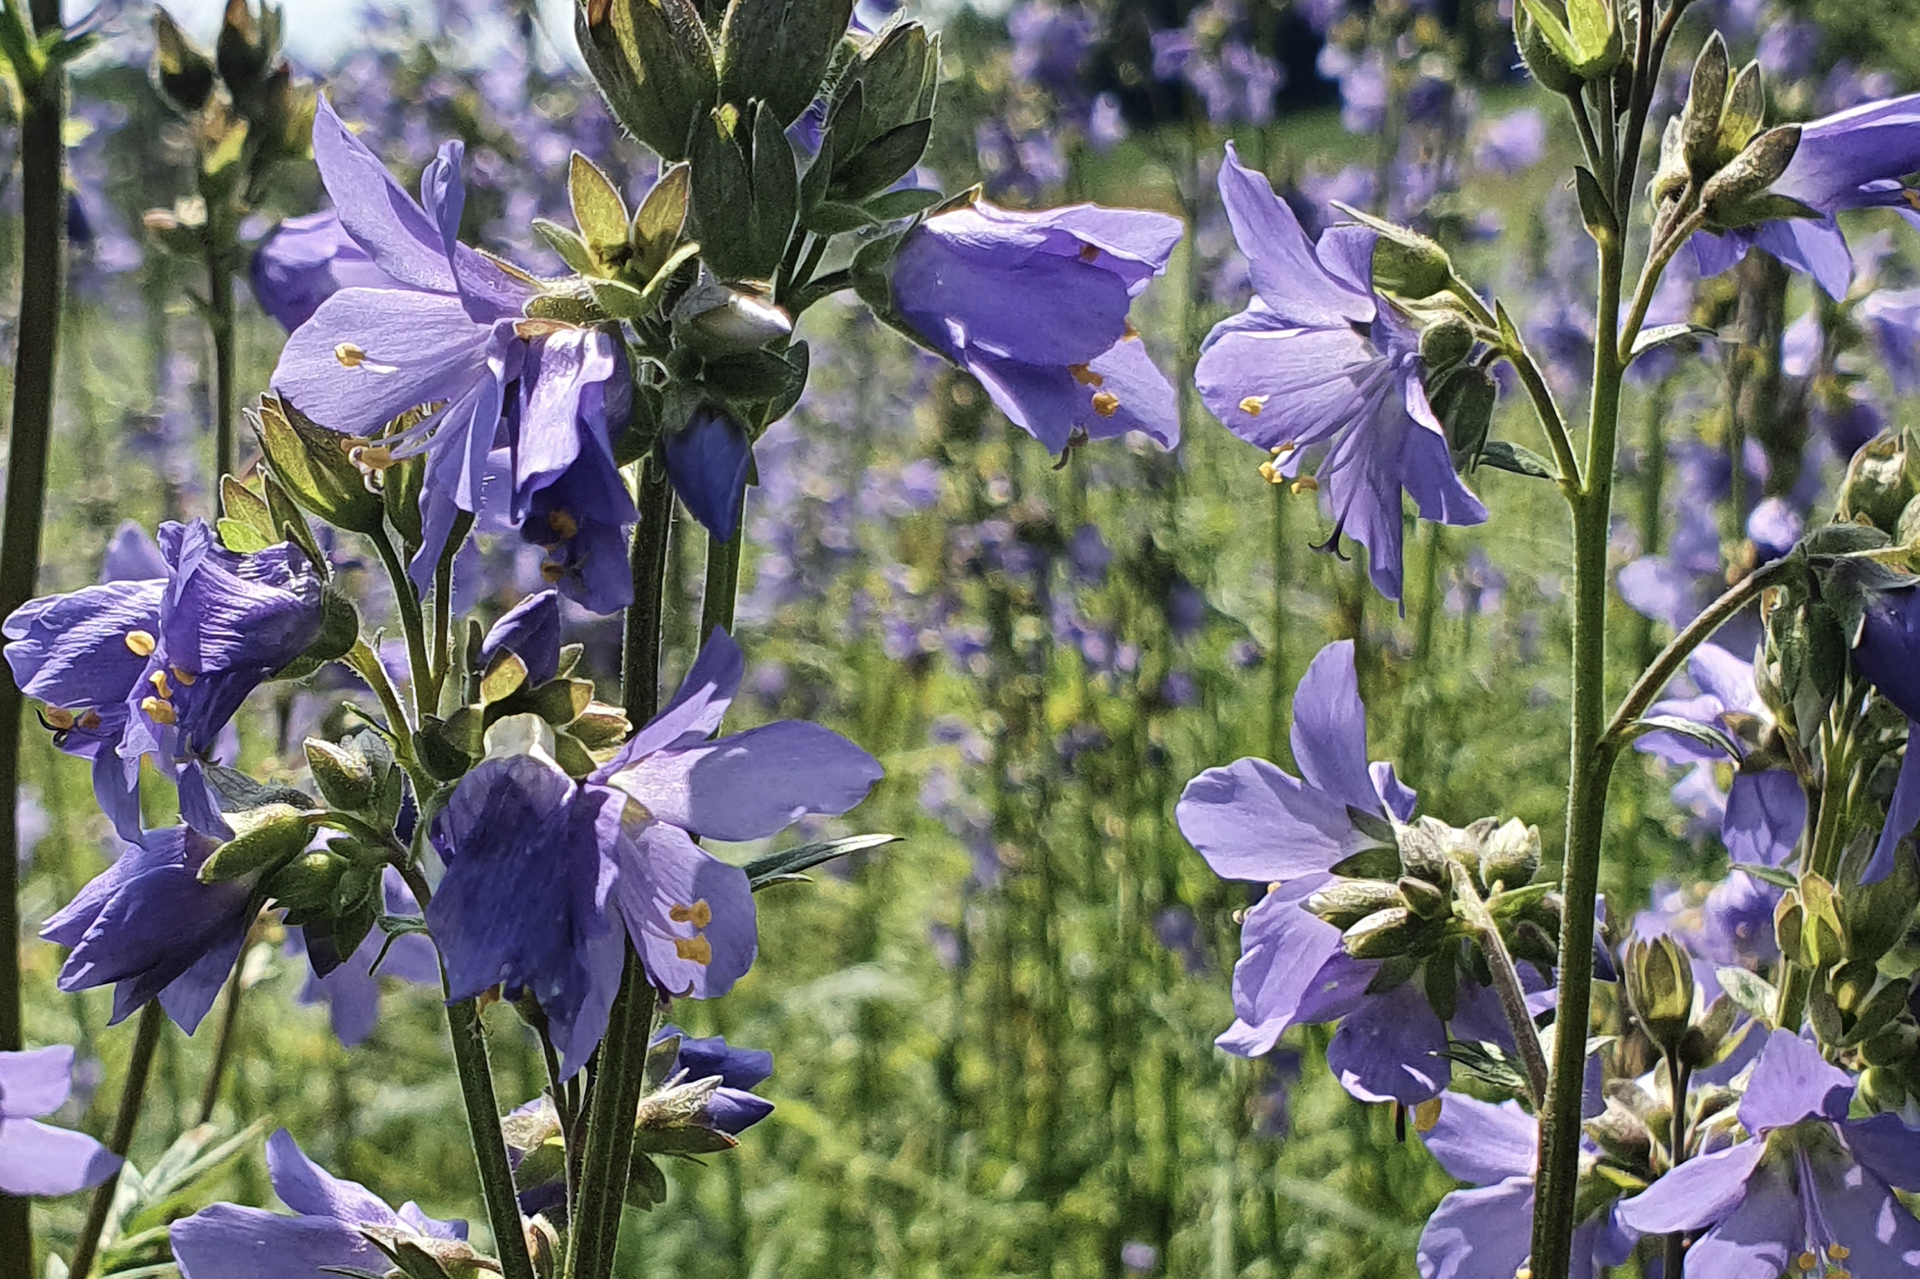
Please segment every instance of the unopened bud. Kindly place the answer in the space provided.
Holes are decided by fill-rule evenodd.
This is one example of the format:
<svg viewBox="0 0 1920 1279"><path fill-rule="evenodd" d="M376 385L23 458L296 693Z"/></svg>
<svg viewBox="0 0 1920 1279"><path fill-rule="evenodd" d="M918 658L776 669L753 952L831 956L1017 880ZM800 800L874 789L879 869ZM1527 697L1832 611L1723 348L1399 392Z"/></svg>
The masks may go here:
<svg viewBox="0 0 1920 1279"><path fill-rule="evenodd" d="M1874 526L1890 533L1897 530L1906 506L1916 495L1916 487L1910 467L1904 432L1884 430L1859 448L1851 459L1841 487L1836 512L1836 521L1854 522L1863 516Z"/></svg>
<svg viewBox="0 0 1920 1279"><path fill-rule="evenodd" d="M232 880L276 866L299 854L311 839L313 829L300 811L287 804L277 803L228 816L229 823L238 833L212 853L198 871L199 881L210 884Z"/></svg>
<svg viewBox="0 0 1920 1279"><path fill-rule="evenodd" d="M1625 970L1625 986L1631 1006L1652 1040L1667 1053L1676 1050L1691 1023L1694 983L1690 961L1677 942L1665 934L1649 939L1635 940L1628 948Z"/></svg>
<svg viewBox="0 0 1920 1279"><path fill-rule="evenodd" d="M1448 312L1421 331L1419 346L1421 360L1430 371L1438 372L1447 369L1465 359L1472 350L1474 339L1472 327L1463 316Z"/></svg>
<svg viewBox="0 0 1920 1279"><path fill-rule="evenodd" d="M1412 912L1423 920L1436 920L1445 918L1452 913L1452 898L1446 891L1424 880L1408 876L1401 879L1398 883L1399 890Z"/></svg>
<svg viewBox="0 0 1920 1279"><path fill-rule="evenodd" d="M1537 826L1524 825L1516 819L1510 819L1488 837L1482 849L1482 873L1490 889L1497 883L1510 891L1531 883L1540 866L1542 845L1540 832Z"/></svg>
<svg viewBox="0 0 1920 1279"><path fill-rule="evenodd" d="M1580 92L1586 80L1576 72L1570 60L1546 37L1524 3L1516 1L1513 5L1514 35L1515 43L1527 68L1542 86L1553 92L1563 94Z"/></svg>
<svg viewBox="0 0 1920 1279"><path fill-rule="evenodd" d="M683 344L709 357L742 354L760 349L792 332L792 318L764 293L756 289L720 283L703 273L702 279L683 296L670 313L676 338Z"/></svg>
<svg viewBox="0 0 1920 1279"><path fill-rule="evenodd" d="M1759 62L1750 62L1739 72L1727 97L1720 122L1718 150L1721 157L1732 157L1743 151L1759 132L1765 117L1765 93L1763 73Z"/></svg>
<svg viewBox="0 0 1920 1279"><path fill-rule="evenodd" d="M1309 896L1304 904L1306 910L1325 922L1343 930L1382 910L1407 905L1402 893L1395 884L1374 880L1344 879L1335 881Z"/></svg>
<svg viewBox="0 0 1920 1279"><path fill-rule="evenodd" d="M371 802L375 788L375 779L371 765L363 753L351 746L340 746L317 739L307 739L304 748L311 772L323 797L335 808L350 812L359 811Z"/></svg>
<svg viewBox="0 0 1920 1279"><path fill-rule="evenodd" d="M1383 959L1409 954L1424 937L1426 925L1405 907L1394 907L1375 912L1347 929L1342 938L1342 945L1348 955L1356 959Z"/></svg>
<svg viewBox="0 0 1920 1279"><path fill-rule="evenodd" d="M576 5L575 31L581 54L617 121L668 161L685 159L692 125L707 118L718 95L718 75L711 37L694 0L590 0Z"/></svg>
<svg viewBox="0 0 1920 1279"><path fill-rule="evenodd" d="M1717 30L1711 33L1696 61L1690 81L1688 96L1681 118L1683 151L1688 169L1698 180L1705 182L1719 168L1717 151L1720 126L1727 93L1730 70L1729 56L1724 40Z"/></svg>
<svg viewBox="0 0 1920 1279"><path fill-rule="evenodd" d="M163 97L182 114L191 114L200 110L211 96L215 82L213 61L187 38L165 9L155 7L154 18L156 48L153 66L154 76Z"/></svg>
<svg viewBox="0 0 1920 1279"><path fill-rule="evenodd" d="M330 851L314 851L299 856L268 877L262 886L265 894L290 910L306 912L325 910L332 902L338 882L349 866L347 859Z"/></svg>

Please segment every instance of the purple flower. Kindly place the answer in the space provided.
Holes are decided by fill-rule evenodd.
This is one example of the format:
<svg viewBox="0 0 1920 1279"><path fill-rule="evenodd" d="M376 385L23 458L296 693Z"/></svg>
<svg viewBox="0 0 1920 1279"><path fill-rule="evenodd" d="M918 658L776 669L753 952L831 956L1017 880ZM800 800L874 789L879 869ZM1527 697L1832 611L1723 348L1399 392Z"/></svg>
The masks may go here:
<svg viewBox="0 0 1920 1279"><path fill-rule="evenodd" d="M484 672L504 652L519 658L527 670L526 685L537 688L557 677L561 650L561 622L557 594L553 591L545 591L529 597L502 616L487 633L481 644L477 665Z"/></svg>
<svg viewBox="0 0 1920 1279"><path fill-rule="evenodd" d="M1275 885L1246 915L1233 985L1235 1023L1215 1041L1226 1051L1251 1058L1270 1052L1284 1031L1294 1024L1341 1022L1327 1049L1328 1063L1347 1091L1364 1100L1416 1104L1439 1094L1450 1078L1447 1027L1429 1004L1421 982L1407 980L1387 991L1369 992L1382 961L1351 959L1341 947L1341 930L1303 909L1304 900L1332 881L1331 867L1381 842L1356 822L1356 814L1385 824L1410 821L1417 796L1397 780L1390 764L1366 761L1365 710L1358 696L1353 644L1346 640L1321 649L1296 690L1291 742L1302 776L1296 779L1266 761L1250 758L1202 773L1187 785L1175 812L1182 833L1222 877ZM1466 1038L1509 1039L1493 993L1469 980L1460 985L1455 1022Z"/></svg>
<svg viewBox="0 0 1920 1279"><path fill-rule="evenodd" d="M1920 167L1920 94L1865 103L1805 124L1791 163L1769 190L1804 204L1819 216L1782 219L1718 234L1699 234L1692 240L1702 276L1716 275L1737 263L1749 248L1763 249L1790 267L1807 273L1833 299L1845 298L1853 275L1853 260L1833 215L1840 210L1884 206L1909 212L1903 178Z"/></svg>
<svg viewBox="0 0 1920 1279"><path fill-rule="evenodd" d="M1376 233L1359 226L1334 226L1314 244L1264 178L1242 167L1230 143L1218 183L1238 242L1247 255L1257 296L1244 313L1217 325L1205 341L1195 381L1209 409L1241 439L1278 453L1276 468L1291 479L1309 457L1318 457L1317 480L1332 505L1336 523L1331 546L1343 531L1368 548L1370 577L1382 594L1397 601L1401 595L1402 490L1412 495L1423 518L1464 526L1486 520L1486 509L1455 475L1441 426L1426 398L1416 330L1373 290L1370 278Z"/></svg>
<svg viewBox="0 0 1920 1279"><path fill-rule="evenodd" d="M738 531L744 500L744 490L753 466L753 446L745 426L729 413L710 405L702 405L685 426L662 439L662 452L668 477L688 511L721 542L729 541Z"/></svg>
<svg viewBox="0 0 1920 1279"><path fill-rule="evenodd" d="M674 1036L680 1037L676 1056L666 1075L668 1081L693 1082L710 1078L719 1079L719 1085L700 1116L707 1126L733 1137L772 1113L774 1105L750 1092L773 1074L773 1060L770 1051L730 1048L723 1037L688 1038L676 1025L668 1024L655 1035L651 1043L658 1044Z"/></svg>
<svg viewBox="0 0 1920 1279"><path fill-rule="evenodd" d="M1705 1231L1686 1250L1687 1279L1772 1279L1786 1272L1897 1275L1920 1269L1920 1222L1893 1196L1892 1189L1920 1190L1920 1136L1893 1113L1847 1120L1854 1085L1847 1073L1823 1060L1818 1048L1786 1030L1774 1031L1762 1049L1736 1113L1750 1139L1681 1163L1617 1210L1622 1223L1645 1234Z"/></svg>
<svg viewBox="0 0 1920 1279"><path fill-rule="evenodd" d="M413 1202L396 1211L360 1184L333 1177L306 1156L284 1128L267 1140L267 1164L274 1192L296 1215L290 1216L222 1202L171 1224L168 1237L183 1279L250 1279L267 1272L288 1279L324 1279L342 1266L383 1273L392 1267L389 1259L360 1233L363 1226L441 1241L464 1241L468 1229L463 1221L442 1222L426 1217Z"/></svg>
<svg viewBox="0 0 1920 1279"><path fill-rule="evenodd" d="M901 241L891 280L891 306L903 324L932 348L972 374L1006 416L1056 453L1079 439L1106 439L1137 429L1170 449L1178 440L1177 397L1126 320L1132 302L1153 277L1163 273L1183 230L1177 219L1159 213L1084 205L1034 212L1012 211L977 201L923 221Z"/></svg>
<svg viewBox="0 0 1920 1279"><path fill-rule="evenodd" d="M37 1122L38 1118L54 1113L67 1101L72 1085L73 1048L57 1046L32 1051L0 1053L0 1193L19 1196L62 1196L100 1184L117 1171L123 1161L88 1135Z"/></svg>
<svg viewBox="0 0 1920 1279"><path fill-rule="evenodd" d="M1474 149L1474 162L1477 167L1507 176L1512 176L1539 163L1544 156L1547 134L1545 117L1537 108L1527 107L1488 123Z"/></svg>
<svg viewBox="0 0 1920 1279"><path fill-rule="evenodd" d="M156 996L172 1019L191 1035L208 1010L242 949L260 904L245 880L203 885L197 872L219 844L184 825L147 832L42 926L40 937L71 949L56 985L63 991L76 991L116 982L112 1022L118 1022Z"/></svg>
<svg viewBox="0 0 1920 1279"><path fill-rule="evenodd" d="M303 652L320 634L323 585L303 551L286 542L255 553L234 553L219 545L204 520L188 524L162 524L157 551L163 578L110 581L72 593L32 600L4 622L7 658L22 694L46 703L41 716L61 751L92 760L96 796L124 839L138 840L141 829L137 787L141 757L151 754L181 785L182 812L190 822L210 833L225 834L198 767L249 693ZM119 545L108 568L156 567L144 553Z"/></svg>
<svg viewBox="0 0 1920 1279"><path fill-rule="evenodd" d="M1720 835L1734 862L1778 866L1792 854L1805 825L1807 810L1805 793L1791 768L1764 768L1744 762L1754 751L1742 729L1763 728L1771 723L1771 713L1757 692L1753 666L1712 642L1701 645L1689 658L1688 673L1700 693L1695 697L1662 700L1648 713L1686 720L1725 732L1742 752L1743 761L1728 790ZM1635 747L1674 764L1711 766L1723 760L1725 753L1678 733L1654 732L1635 740Z"/></svg>
<svg viewBox="0 0 1920 1279"><path fill-rule="evenodd" d="M512 477L509 517L530 541L554 549L548 576L568 594L597 611L613 611L631 600L630 582L607 571L608 547L638 518L612 464L612 437L626 426L632 383L620 343L605 331L525 318L525 307L541 291L533 277L460 243L456 237L465 200L461 142L447 142L424 173L416 203L322 98L315 113L314 154L343 230L391 285L346 287L326 298L288 340L273 376L273 386L317 423L344 433L369 436L414 408L436 406L421 421L362 454L369 466L424 453L429 458L421 502L426 534L410 569L424 587L459 511L482 512L490 460L503 435ZM566 497L538 500L542 490L563 485Z"/></svg>
<svg viewBox="0 0 1920 1279"><path fill-rule="evenodd" d="M309 321L322 303L342 289L351 287L394 288L403 286L373 264L372 259L346 231L336 213L330 209L284 220L256 249L250 266L254 293L263 310L290 332Z"/></svg>
<svg viewBox="0 0 1920 1279"><path fill-rule="evenodd" d="M1449 1193L1439 1204L1423 1231L1418 1250L1418 1272L1422 1279L1513 1279L1530 1255L1538 1124L1513 1101L1497 1105L1449 1092L1442 1097L1439 1118L1425 1137L1426 1145L1449 1175L1474 1187ZM1582 1279L1598 1279L1608 1268L1625 1263L1637 1236L1617 1223L1614 1206L1579 1223L1574 1232L1571 1274Z"/></svg>
<svg viewBox="0 0 1920 1279"><path fill-rule="evenodd" d="M534 716L513 716L492 727L488 758L462 779L432 830L448 872L425 914L447 967L450 999L463 999L499 983L534 996L547 1015L568 1076L582 1065L603 1032L629 936L655 985L674 997L706 998L724 994L750 968L758 949L752 894L744 871L703 851L693 835L738 842L771 836L806 814L836 815L856 806L882 773L874 759L840 736L812 724L786 720L709 741L740 683L744 660L728 634L716 628L671 704L583 783L568 777L542 746L543 724Z"/></svg>

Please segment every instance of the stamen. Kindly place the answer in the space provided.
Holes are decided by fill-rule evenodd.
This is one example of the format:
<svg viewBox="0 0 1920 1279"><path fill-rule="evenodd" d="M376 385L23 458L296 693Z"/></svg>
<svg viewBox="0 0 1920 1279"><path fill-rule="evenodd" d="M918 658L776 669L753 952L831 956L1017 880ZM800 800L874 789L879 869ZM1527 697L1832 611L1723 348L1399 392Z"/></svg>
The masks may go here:
<svg viewBox="0 0 1920 1279"><path fill-rule="evenodd" d="M1257 416L1264 408L1270 397L1263 395L1249 395L1241 400L1238 406L1241 411L1251 416Z"/></svg>
<svg viewBox="0 0 1920 1279"><path fill-rule="evenodd" d="M578 535L579 529L578 521L566 509L555 509L548 514L547 521L549 527L561 541L570 540Z"/></svg>
<svg viewBox="0 0 1920 1279"><path fill-rule="evenodd" d="M1310 475L1303 475L1294 480L1291 486L1291 492L1296 495L1318 491L1319 487L1317 479Z"/></svg>
<svg viewBox="0 0 1920 1279"><path fill-rule="evenodd" d="M63 708L49 705L45 707L42 713L43 720L51 727L57 731L64 731L72 728L76 722L76 718L72 712Z"/></svg>
<svg viewBox="0 0 1920 1279"><path fill-rule="evenodd" d="M691 939L675 939L674 944L677 956L704 966L710 965L712 958L712 948L705 936L697 936Z"/></svg>
<svg viewBox="0 0 1920 1279"><path fill-rule="evenodd" d="M1414 1107L1413 1116L1415 1130L1422 1133L1430 1132L1437 1124L1441 1116L1442 1108L1442 1099L1438 1096L1419 1103Z"/></svg>
<svg viewBox="0 0 1920 1279"><path fill-rule="evenodd" d="M1096 388L1102 387L1105 380L1104 376L1092 370L1087 363L1069 365L1069 371L1072 377L1081 384Z"/></svg>
<svg viewBox="0 0 1920 1279"><path fill-rule="evenodd" d="M711 923L712 915L711 909L706 899L699 899L690 907L680 903L672 906L669 911L669 918L675 922L683 923L692 922L697 928L704 929Z"/></svg>
<svg viewBox="0 0 1920 1279"><path fill-rule="evenodd" d="M178 719L176 710L170 703L159 698L150 696L141 700L140 709L154 722L165 725L174 725Z"/></svg>
<svg viewBox="0 0 1920 1279"><path fill-rule="evenodd" d="M172 691L169 685L167 674L163 671L155 670L149 676L149 681L155 689L158 696L163 700L170 700L172 696Z"/></svg>
<svg viewBox="0 0 1920 1279"><path fill-rule="evenodd" d="M124 639L127 648L137 656L145 658L151 656L157 647L157 641L150 632L136 629L127 633Z"/></svg>
<svg viewBox="0 0 1920 1279"><path fill-rule="evenodd" d="M170 665L168 669L176 682L182 686L190 686L197 682L197 676L175 665Z"/></svg>
<svg viewBox="0 0 1920 1279"><path fill-rule="evenodd" d="M367 353L355 343L341 342L336 345L334 352L337 361L346 368L358 368L367 361Z"/></svg>
<svg viewBox="0 0 1920 1279"><path fill-rule="evenodd" d="M1118 397L1109 392L1099 391L1092 398L1092 405L1097 414L1104 418L1112 418L1120 407L1121 403Z"/></svg>
<svg viewBox="0 0 1920 1279"><path fill-rule="evenodd" d="M563 564L553 561L546 561L541 565L540 572L543 580L550 584L559 582L566 575L566 569Z"/></svg>
<svg viewBox="0 0 1920 1279"><path fill-rule="evenodd" d="M1129 320L1124 324L1123 329L1122 340L1139 340L1140 336L1139 332Z"/></svg>
<svg viewBox="0 0 1920 1279"><path fill-rule="evenodd" d="M1286 483L1286 477L1271 460L1260 464L1258 471L1269 484L1276 485Z"/></svg>
<svg viewBox="0 0 1920 1279"><path fill-rule="evenodd" d="M83 729L90 730L97 729L102 721L97 711L89 708L78 719L78 725Z"/></svg>
<svg viewBox="0 0 1920 1279"><path fill-rule="evenodd" d="M1081 247L1078 255L1081 261L1091 263L1097 261L1100 251L1096 245L1086 244Z"/></svg>
<svg viewBox="0 0 1920 1279"><path fill-rule="evenodd" d="M347 456L352 464L363 471L371 473L381 472L395 464L391 449L383 445L348 445Z"/></svg>

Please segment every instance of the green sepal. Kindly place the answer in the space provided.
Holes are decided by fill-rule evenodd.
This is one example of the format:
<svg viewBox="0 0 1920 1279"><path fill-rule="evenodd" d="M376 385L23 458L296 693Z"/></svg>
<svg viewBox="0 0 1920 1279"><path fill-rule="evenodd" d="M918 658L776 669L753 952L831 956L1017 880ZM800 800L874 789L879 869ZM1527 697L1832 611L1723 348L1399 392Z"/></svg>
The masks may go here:
<svg viewBox="0 0 1920 1279"><path fill-rule="evenodd" d="M257 435L269 466L295 502L333 526L365 534L378 530L383 512L381 496L369 489L357 466L348 458L347 449L365 441L321 427L278 397L268 393L246 415Z"/></svg>
<svg viewBox="0 0 1920 1279"><path fill-rule="evenodd" d="M576 231L545 218L535 217L530 224L533 231L561 258L568 268L582 276L596 276L602 268L583 237Z"/></svg>
<svg viewBox="0 0 1920 1279"><path fill-rule="evenodd" d="M671 166L662 173L634 212L628 228L628 243L632 266L641 279L652 280L666 267L685 230L691 196L690 169L684 162Z"/></svg>
<svg viewBox="0 0 1920 1279"><path fill-rule="evenodd" d="M312 837L313 826L306 813L290 805L279 803L232 815L229 825L236 829L236 835L216 848L199 869L196 877L204 884L220 883L279 866L302 852Z"/></svg>
<svg viewBox="0 0 1920 1279"><path fill-rule="evenodd" d="M624 264L629 252L629 213L624 198L610 178L582 153L575 151L571 156L569 168L569 196L576 224L594 262L603 268L612 269Z"/></svg>
<svg viewBox="0 0 1920 1279"><path fill-rule="evenodd" d="M899 841L898 835L876 833L799 845L763 856L747 863L743 868L752 889L757 891L775 882L789 882L802 878L805 871L829 861L854 853L871 850Z"/></svg>
<svg viewBox="0 0 1920 1279"><path fill-rule="evenodd" d="M645 1154L637 1150L631 1155L628 1179L625 1184L624 1201L626 1205L644 1211L649 1211L655 1206L665 1202L668 1194L668 1184L664 1173L654 1161Z"/></svg>
<svg viewBox="0 0 1920 1279"><path fill-rule="evenodd" d="M349 812L357 812L371 805L375 796L376 780L372 764L354 744L336 744L309 737L303 744L310 771L323 798L334 808Z"/></svg>
<svg viewBox="0 0 1920 1279"><path fill-rule="evenodd" d="M720 31L718 60L721 93L729 102L742 103L755 98L766 102L783 129L801 116L818 94L831 59L850 23L855 0L731 0Z"/></svg>

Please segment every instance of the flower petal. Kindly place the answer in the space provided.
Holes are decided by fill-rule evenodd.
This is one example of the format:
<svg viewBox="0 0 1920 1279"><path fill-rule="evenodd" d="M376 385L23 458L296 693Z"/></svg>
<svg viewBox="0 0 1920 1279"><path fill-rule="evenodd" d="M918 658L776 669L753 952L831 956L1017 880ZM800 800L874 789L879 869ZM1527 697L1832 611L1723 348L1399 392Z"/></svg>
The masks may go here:
<svg viewBox="0 0 1920 1279"><path fill-rule="evenodd" d="M1738 1108L1739 1119L1749 1132L1757 1134L1816 1118L1833 1121L1844 1118L1853 1093L1853 1081L1845 1071L1825 1061L1817 1047L1784 1028L1770 1033Z"/></svg>
<svg viewBox="0 0 1920 1279"><path fill-rule="evenodd" d="M31 1051L0 1052L0 1116L11 1118L41 1117L50 1114L64 1104L71 1091L71 1079L74 1051L70 1046L58 1045Z"/></svg>
<svg viewBox="0 0 1920 1279"><path fill-rule="evenodd" d="M167 1234L183 1279L256 1279L267 1274L279 1279L332 1279L327 1267L352 1267L384 1274L392 1263L351 1226L325 1217L290 1217L221 1202L172 1224Z"/></svg>
<svg viewBox="0 0 1920 1279"><path fill-rule="evenodd" d="M1424 1137L1425 1145L1451 1177L1478 1186L1487 1186L1511 1177L1531 1178L1537 1160L1537 1122L1512 1101L1496 1105L1450 1091L1442 1096L1439 1117Z"/></svg>
<svg viewBox="0 0 1920 1279"><path fill-rule="evenodd" d="M697 847L682 829L660 822L648 822L625 846L618 889L620 910L652 982L673 997L710 998L724 994L749 970L757 953L757 927L751 890L744 872Z"/></svg>
<svg viewBox="0 0 1920 1279"><path fill-rule="evenodd" d="M123 1161L90 1136L24 1118L0 1117L0 1194L54 1196L70 1194L100 1184L117 1171Z"/></svg>
<svg viewBox="0 0 1920 1279"><path fill-rule="evenodd" d="M1221 877L1263 883L1319 873L1374 842L1357 831L1342 802L1293 778L1269 762L1249 757L1225 767L1209 769L1189 781L1174 811L1182 834Z"/></svg>
<svg viewBox="0 0 1920 1279"><path fill-rule="evenodd" d="M1420 983L1409 981L1390 991L1370 995L1342 1020L1327 1048L1327 1063L1348 1093L1364 1101L1397 1101L1412 1106L1439 1095L1451 1079L1445 1028L1427 1000Z"/></svg>
<svg viewBox="0 0 1920 1279"><path fill-rule="evenodd" d="M1359 291L1328 273L1291 208L1275 194L1267 178L1242 166L1233 142L1228 143L1218 179L1219 191L1238 246L1247 255L1252 283L1266 305L1286 323L1314 328L1335 329L1372 321L1377 307L1370 290Z"/></svg>
<svg viewBox="0 0 1920 1279"><path fill-rule="evenodd" d="M1296 1021L1302 1004L1313 992L1322 967L1339 953L1341 931L1300 909L1299 901L1326 882L1326 876L1313 876L1269 894L1248 911L1242 931L1242 955L1234 970L1233 1001L1237 1022L1215 1042L1225 1051L1250 1058L1269 1053L1281 1034Z"/></svg>
<svg viewBox="0 0 1920 1279"><path fill-rule="evenodd" d="M1510 1279L1530 1256L1533 1185L1530 1176L1510 1178L1481 1188L1453 1192L1444 1197L1427 1222L1418 1245L1417 1262L1420 1279Z"/></svg>
<svg viewBox="0 0 1920 1279"><path fill-rule="evenodd" d="M272 1133L266 1144L266 1163L275 1193L287 1207L304 1216L328 1218L347 1225L365 1224L391 1226L399 1223L393 1209L361 1184L337 1178L307 1157L284 1127Z"/></svg>
<svg viewBox="0 0 1920 1279"><path fill-rule="evenodd" d="M1748 1183L1766 1152L1764 1141L1751 1140L1697 1157L1669 1171L1637 1195L1620 1204L1619 1220L1643 1234L1664 1234L1697 1229L1727 1217L1748 1194Z"/></svg>

